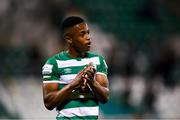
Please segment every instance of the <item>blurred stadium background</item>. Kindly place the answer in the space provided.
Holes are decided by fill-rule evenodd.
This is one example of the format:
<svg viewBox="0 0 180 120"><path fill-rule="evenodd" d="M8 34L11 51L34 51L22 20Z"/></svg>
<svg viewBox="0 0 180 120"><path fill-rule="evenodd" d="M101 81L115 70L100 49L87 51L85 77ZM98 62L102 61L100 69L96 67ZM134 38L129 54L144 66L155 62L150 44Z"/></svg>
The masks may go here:
<svg viewBox="0 0 180 120"><path fill-rule="evenodd" d="M109 67L109 78L111 94L109 102L105 105L101 105L100 119L107 119L180 119L180 47L180 4L179 0L102 0L95 1L89 0L84 1L82 0L0 0L0 90L0 119L22 119L26 120L31 119L55 119L56 111L54 110L50 112L43 107L42 92L42 83L41 68L47 58L65 49L65 41L62 40L59 25L63 18L69 15L79 15L85 17L88 21L90 28L93 42L92 51L96 51L104 55Z"/></svg>

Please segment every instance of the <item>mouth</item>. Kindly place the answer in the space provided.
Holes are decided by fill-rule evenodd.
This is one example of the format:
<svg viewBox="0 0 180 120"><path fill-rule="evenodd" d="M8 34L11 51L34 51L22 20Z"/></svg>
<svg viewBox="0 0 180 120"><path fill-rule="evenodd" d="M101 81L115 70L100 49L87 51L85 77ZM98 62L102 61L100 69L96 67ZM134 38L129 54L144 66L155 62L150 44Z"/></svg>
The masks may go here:
<svg viewBox="0 0 180 120"><path fill-rule="evenodd" d="M91 42L89 42L86 44L89 49L91 46Z"/></svg>

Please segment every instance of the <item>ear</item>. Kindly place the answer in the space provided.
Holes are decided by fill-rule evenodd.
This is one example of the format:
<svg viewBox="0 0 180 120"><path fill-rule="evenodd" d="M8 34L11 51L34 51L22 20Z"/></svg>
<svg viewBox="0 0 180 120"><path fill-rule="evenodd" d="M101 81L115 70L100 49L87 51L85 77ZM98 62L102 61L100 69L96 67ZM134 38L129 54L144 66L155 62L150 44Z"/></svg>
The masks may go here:
<svg viewBox="0 0 180 120"><path fill-rule="evenodd" d="M66 35L65 34L64 38L68 44L72 44L72 38L70 36Z"/></svg>

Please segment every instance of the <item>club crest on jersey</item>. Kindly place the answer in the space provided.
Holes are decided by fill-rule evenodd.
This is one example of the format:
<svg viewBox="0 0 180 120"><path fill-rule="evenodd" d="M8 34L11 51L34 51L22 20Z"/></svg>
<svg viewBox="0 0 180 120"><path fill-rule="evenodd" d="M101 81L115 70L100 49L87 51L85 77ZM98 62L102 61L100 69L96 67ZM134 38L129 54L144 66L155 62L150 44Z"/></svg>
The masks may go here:
<svg viewBox="0 0 180 120"><path fill-rule="evenodd" d="M48 75L46 74L51 74L52 72L53 65L47 64L45 64L42 69L42 73L43 75L45 74Z"/></svg>

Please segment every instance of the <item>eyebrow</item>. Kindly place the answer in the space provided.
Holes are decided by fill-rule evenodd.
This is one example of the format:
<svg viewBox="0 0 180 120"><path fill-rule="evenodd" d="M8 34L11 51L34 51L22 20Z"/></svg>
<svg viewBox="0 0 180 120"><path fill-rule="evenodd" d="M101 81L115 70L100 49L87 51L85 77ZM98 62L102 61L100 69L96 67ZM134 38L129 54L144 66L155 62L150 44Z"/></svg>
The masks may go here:
<svg viewBox="0 0 180 120"><path fill-rule="evenodd" d="M89 32L90 30L89 29L85 30L84 29L79 31L80 33L85 32Z"/></svg>

